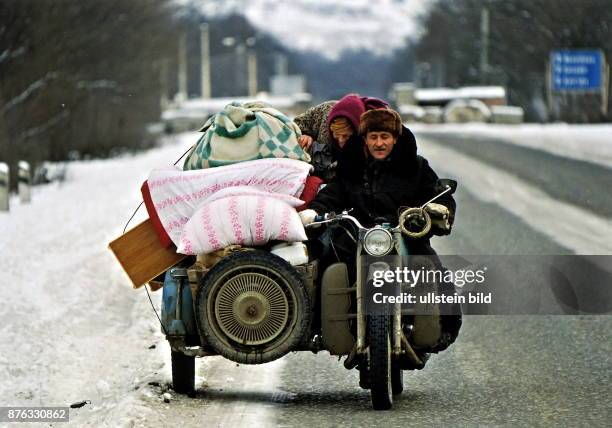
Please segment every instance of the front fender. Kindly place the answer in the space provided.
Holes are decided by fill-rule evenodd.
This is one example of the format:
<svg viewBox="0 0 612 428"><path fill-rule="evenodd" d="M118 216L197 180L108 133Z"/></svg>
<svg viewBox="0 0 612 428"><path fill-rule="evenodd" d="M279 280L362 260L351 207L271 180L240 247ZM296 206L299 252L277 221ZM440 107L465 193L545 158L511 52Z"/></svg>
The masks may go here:
<svg viewBox="0 0 612 428"><path fill-rule="evenodd" d="M184 278L183 283L181 297L181 320L175 320L178 289L178 280L171 277L170 271L166 271L162 296L161 315L161 319L163 327L162 331L167 335L183 336L190 335L197 335L197 329L196 329L192 295L188 280Z"/></svg>
<svg viewBox="0 0 612 428"><path fill-rule="evenodd" d="M329 351L331 355L345 355L350 353L355 344L355 340L351 332L349 319L351 310L351 294L355 290L350 288L348 276L347 267L345 263L336 263L329 266L323 274L321 285L321 322L322 338L325 349Z"/></svg>

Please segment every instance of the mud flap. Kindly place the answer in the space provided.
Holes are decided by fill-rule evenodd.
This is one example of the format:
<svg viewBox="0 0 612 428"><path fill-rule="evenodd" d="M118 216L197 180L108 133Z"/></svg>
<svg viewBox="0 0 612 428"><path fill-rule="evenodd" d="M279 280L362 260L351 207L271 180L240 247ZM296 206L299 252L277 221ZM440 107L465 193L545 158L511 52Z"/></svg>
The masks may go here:
<svg viewBox="0 0 612 428"><path fill-rule="evenodd" d="M175 319L178 290L177 280L171 277L169 270L166 274L162 294L161 320L165 330L161 330L168 335L175 335L179 336L192 335L197 335L191 289L187 280L182 288L181 301L181 320Z"/></svg>
<svg viewBox="0 0 612 428"><path fill-rule="evenodd" d="M441 293L441 288L437 282L421 282L415 287L414 291L418 302L415 308L415 313L411 338L411 342L415 349L421 350L425 352L431 352L442 344L443 338L442 318L440 305L432 300L432 293L437 296ZM436 269L436 264L431 257L425 256L413 256L412 262L413 268L421 267L427 270L432 270ZM425 302L421 299L424 298Z"/></svg>
<svg viewBox="0 0 612 428"><path fill-rule="evenodd" d="M417 306L416 315L414 316L413 327L411 338L411 342L416 349L426 352L439 352L449 347L455 340L458 335L462 322L461 306L457 303L455 304L426 302ZM420 299L421 295L425 295L434 291L436 295L444 294L448 295L452 295L454 290L453 284L422 284L417 291L417 299Z"/></svg>
<svg viewBox="0 0 612 428"><path fill-rule="evenodd" d="M350 294L352 291L349 287L348 273L346 264L342 263L336 263L329 266L325 271L323 275L321 287L321 320L322 338L325 348L329 351L331 355L342 355L349 354L354 346L355 341L350 329L349 314L351 306L351 298Z"/></svg>

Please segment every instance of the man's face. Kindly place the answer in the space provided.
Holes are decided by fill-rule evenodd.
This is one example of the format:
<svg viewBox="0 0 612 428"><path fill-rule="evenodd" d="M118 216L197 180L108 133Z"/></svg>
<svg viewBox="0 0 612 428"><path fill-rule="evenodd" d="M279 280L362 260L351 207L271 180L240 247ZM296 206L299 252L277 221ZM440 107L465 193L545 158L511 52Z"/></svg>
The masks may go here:
<svg viewBox="0 0 612 428"><path fill-rule="evenodd" d="M365 141L369 152L372 157L378 160L383 160L387 158L391 152L395 143L396 143L396 139L391 133L384 131L376 132L367 132Z"/></svg>

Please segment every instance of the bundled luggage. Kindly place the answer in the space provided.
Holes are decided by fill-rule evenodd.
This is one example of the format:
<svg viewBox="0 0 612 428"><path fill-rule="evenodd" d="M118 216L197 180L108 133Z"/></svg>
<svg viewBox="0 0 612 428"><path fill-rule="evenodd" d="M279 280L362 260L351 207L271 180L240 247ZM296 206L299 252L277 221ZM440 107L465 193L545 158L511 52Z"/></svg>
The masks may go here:
<svg viewBox="0 0 612 428"><path fill-rule="evenodd" d="M262 102L240 103L235 102L228 105L220 112L210 117L200 131L204 133L184 163L184 170L190 170L223 166L250 160L270 158L286 158L310 162L310 156L302 150L297 141L301 133L297 125L279 111Z"/></svg>

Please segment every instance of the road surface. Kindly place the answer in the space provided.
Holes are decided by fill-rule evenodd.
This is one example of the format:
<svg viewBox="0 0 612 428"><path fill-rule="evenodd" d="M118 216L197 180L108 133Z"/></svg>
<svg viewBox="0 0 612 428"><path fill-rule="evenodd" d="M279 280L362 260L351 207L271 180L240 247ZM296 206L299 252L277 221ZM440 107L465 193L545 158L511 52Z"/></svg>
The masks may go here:
<svg viewBox="0 0 612 428"><path fill-rule="evenodd" d="M326 354L297 353L263 366L241 366L218 357L199 359L197 367L196 395L192 398L173 394L168 404L161 400L170 383L169 351L143 289L134 292L105 245L122 231L124 222L140 200L138 189L151 168L172 163L198 136L193 134L173 138L157 150L112 160L74 163L69 169L67 183L34 188L32 204L23 207L13 198L11 212L0 215L0 270L3 280L4 304L0 309L0 405L41 406L65 405L87 399L92 403L70 412L71 426L194 426L217 427L318 426L608 426L611 419L612 315L571 316L563 305L550 312L562 315L504 316L466 316L459 339L450 349L431 358L424 370L405 374L405 391L390 412L372 412L368 392L358 387L357 372L344 370L342 362ZM612 200L600 189L610 185L610 170L592 164L509 145L497 139L458 139L426 133L418 134L419 148L440 175L459 179L457 219L452 236L436 239L433 245L440 253L469 255L574 254L612 254ZM161 296L159 292L151 296L158 306Z"/></svg>

